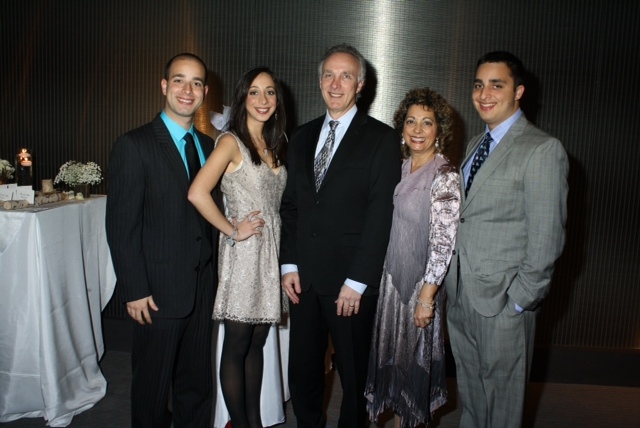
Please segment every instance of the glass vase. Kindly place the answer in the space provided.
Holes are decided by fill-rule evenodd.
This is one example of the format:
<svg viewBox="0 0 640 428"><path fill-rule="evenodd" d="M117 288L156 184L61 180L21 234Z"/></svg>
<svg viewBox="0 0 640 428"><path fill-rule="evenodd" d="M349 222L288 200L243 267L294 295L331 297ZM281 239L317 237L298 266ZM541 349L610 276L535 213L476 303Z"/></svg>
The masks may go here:
<svg viewBox="0 0 640 428"><path fill-rule="evenodd" d="M90 185L86 184L79 184L81 185L77 185L73 186L74 193L76 197L77 197L79 193L81 193L83 198L86 199L90 198L91 194L90 193Z"/></svg>

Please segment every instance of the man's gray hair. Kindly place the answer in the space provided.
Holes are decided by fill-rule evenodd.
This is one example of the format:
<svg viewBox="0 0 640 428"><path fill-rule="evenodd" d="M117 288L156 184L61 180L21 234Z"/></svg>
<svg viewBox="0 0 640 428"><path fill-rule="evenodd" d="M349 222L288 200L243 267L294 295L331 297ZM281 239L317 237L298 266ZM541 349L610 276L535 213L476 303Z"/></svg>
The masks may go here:
<svg viewBox="0 0 640 428"><path fill-rule="evenodd" d="M358 50L354 47L350 45L344 43L342 44L334 45L326 51L319 64L318 70L319 78L322 79L323 69L323 65L326 59L332 55L338 53L343 53L348 54L354 57L358 62L359 66L359 70L357 78L359 83L364 81L366 76L366 60Z"/></svg>

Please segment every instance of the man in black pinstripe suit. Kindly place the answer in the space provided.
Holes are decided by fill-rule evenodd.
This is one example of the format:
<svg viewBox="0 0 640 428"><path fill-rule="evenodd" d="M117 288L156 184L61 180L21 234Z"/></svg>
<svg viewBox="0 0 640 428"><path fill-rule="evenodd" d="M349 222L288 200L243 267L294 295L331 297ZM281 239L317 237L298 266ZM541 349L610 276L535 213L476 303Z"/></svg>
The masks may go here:
<svg viewBox="0 0 640 428"><path fill-rule="evenodd" d="M193 138L201 165L213 149L213 140L195 129L193 119L207 92L205 63L194 54L180 54L168 61L161 84L166 99L164 109L153 121L122 136L115 142L110 157L106 228L108 240L120 291L130 316L135 321L133 329L131 408L133 427L163 427L166 423L168 390L172 387L173 427L209 427L212 401L211 348L211 314L216 285L215 236L211 227L186 199L190 181L186 150L187 140Z"/></svg>

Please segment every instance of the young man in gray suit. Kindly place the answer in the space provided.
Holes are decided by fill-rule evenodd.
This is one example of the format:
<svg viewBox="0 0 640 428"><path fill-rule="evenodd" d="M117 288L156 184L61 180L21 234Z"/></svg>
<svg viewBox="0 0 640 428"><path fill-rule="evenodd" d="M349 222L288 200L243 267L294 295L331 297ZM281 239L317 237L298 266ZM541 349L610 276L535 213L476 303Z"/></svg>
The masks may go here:
<svg viewBox="0 0 640 428"><path fill-rule="evenodd" d="M186 199L190 184L201 165L214 148L213 140L194 128L193 119L207 92L205 63L194 54L184 53L174 57L167 63L161 87L165 100L164 110L151 122L118 138L110 154L106 228L119 289L129 315L135 322L133 328L131 404L132 426L154 428L166 426L168 386L172 385L173 427L206 427L210 425L212 401L211 344L212 321L211 316L216 284L216 252L213 245L216 237L210 225Z"/></svg>
<svg viewBox="0 0 640 428"><path fill-rule="evenodd" d="M288 156L288 178L281 205L282 231L280 258L283 268L282 287L291 301L289 380L292 401L298 427L324 427L323 401L325 384L324 359L329 333L334 344L336 363L343 390L343 397L338 426L342 428L364 427L367 423L364 392L372 329L383 262L389 238L393 206L393 191L400 178L400 148L398 132L357 109L356 99L365 82L365 60L354 47L338 44L327 51L319 66L319 83L327 110L325 114L296 129L292 135Z"/></svg>
<svg viewBox="0 0 640 428"><path fill-rule="evenodd" d="M455 254L445 282L448 298L447 316L451 344L456 363L456 375L463 411L460 427L516 427L521 426L525 391L530 369L534 342L536 312L549 290L555 262L562 252L565 237L568 161L566 153L560 141L546 134L529 123L520 109L520 101L525 91L522 62L509 52L492 52L483 56L477 63L472 99L477 112L486 124L485 131L470 140L461 169L462 183L462 202Z"/></svg>

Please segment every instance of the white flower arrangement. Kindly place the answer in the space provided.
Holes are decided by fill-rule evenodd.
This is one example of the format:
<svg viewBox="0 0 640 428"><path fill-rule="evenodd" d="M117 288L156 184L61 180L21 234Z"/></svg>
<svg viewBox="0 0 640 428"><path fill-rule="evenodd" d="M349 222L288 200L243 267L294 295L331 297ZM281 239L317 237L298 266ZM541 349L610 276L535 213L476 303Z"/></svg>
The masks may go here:
<svg viewBox="0 0 640 428"><path fill-rule="evenodd" d="M63 182L70 186L85 185L98 185L102 180L102 172L100 166L93 162L89 162L85 164L71 160L61 166L59 172L55 178L53 183L57 184Z"/></svg>
<svg viewBox="0 0 640 428"><path fill-rule="evenodd" d="M12 179L13 177L13 173L15 172L15 168L6 160L0 159L0 179Z"/></svg>

